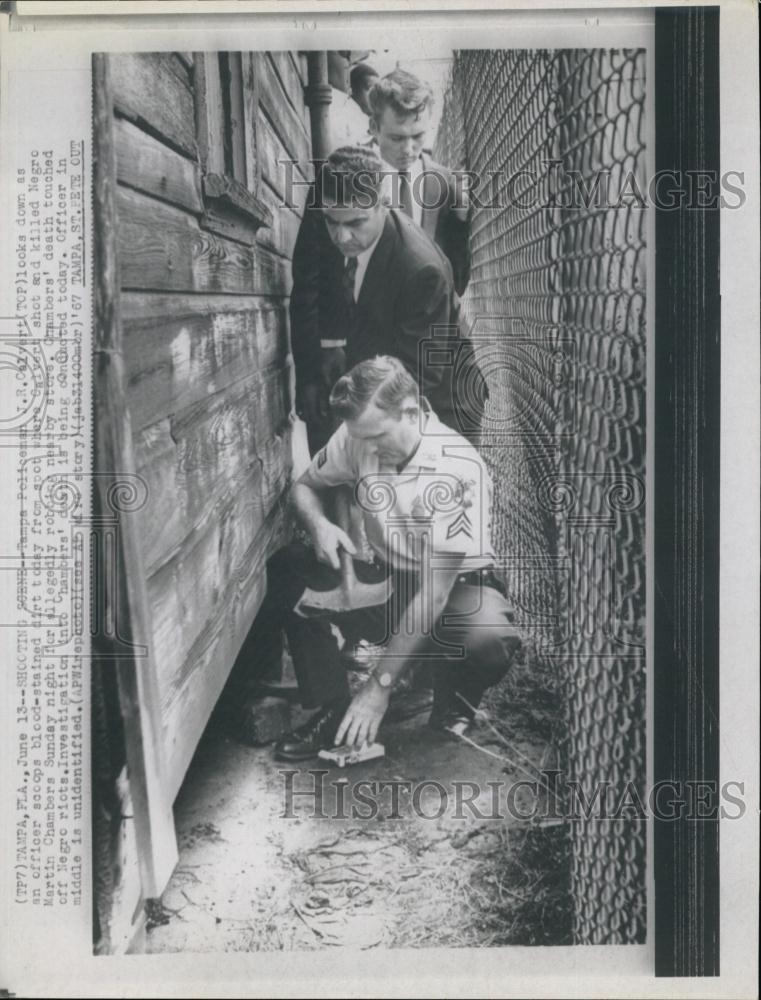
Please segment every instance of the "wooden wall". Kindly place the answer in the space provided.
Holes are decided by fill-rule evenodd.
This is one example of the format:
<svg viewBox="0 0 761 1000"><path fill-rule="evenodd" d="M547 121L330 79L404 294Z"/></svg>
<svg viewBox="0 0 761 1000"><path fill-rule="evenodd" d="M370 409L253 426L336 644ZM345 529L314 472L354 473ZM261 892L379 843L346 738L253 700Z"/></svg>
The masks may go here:
<svg viewBox="0 0 761 1000"><path fill-rule="evenodd" d="M140 515L140 544L150 618L151 660L156 674L168 794L175 797L203 729L264 594L264 561L282 539L282 505L290 474L290 368L287 316L291 256L301 207L281 207L285 179L279 159L299 160L299 177L309 178L309 117L304 104L305 58L297 53L242 53L223 56L177 52L109 57L116 159L116 231L125 387L136 469L148 484L149 500Z"/></svg>

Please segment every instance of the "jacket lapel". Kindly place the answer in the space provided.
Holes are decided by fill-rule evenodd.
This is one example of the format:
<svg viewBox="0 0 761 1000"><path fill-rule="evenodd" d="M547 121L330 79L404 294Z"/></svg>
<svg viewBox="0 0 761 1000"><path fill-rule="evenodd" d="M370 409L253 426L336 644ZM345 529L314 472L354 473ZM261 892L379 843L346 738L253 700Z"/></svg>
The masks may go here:
<svg viewBox="0 0 761 1000"><path fill-rule="evenodd" d="M436 207L441 199L442 193L441 182L436 176L435 166L425 152L421 156L423 167L421 227L432 240L435 235L439 214L441 207Z"/></svg>
<svg viewBox="0 0 761 1000"><path fill-rule="evenodd" d="M362 283L357 303L357 310L358 314L365 311L369 304L373 302L378 295L388 298L388 264L392 256L398 238L391 212L389 209L381 237L369 261Z"/></svg>

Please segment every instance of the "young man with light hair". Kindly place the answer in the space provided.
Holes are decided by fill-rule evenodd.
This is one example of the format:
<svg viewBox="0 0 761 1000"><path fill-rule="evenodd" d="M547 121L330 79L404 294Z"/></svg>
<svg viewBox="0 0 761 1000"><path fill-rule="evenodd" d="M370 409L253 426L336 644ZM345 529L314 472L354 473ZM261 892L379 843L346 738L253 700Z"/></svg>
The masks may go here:
<svg viewBox="0 0 761 1000"><path fill-rule="evenodd" d="M402 362L384 355L363 361L336 382L329 401L341 424L293 487L291 504L311 537L311 548L296 542L278 551L268 563L268 589L256 623L258 655L276 663L282 655L282 634L287 635L303 707L318 709L308 722L278 741L274 750L278 759L299 761L342 742L357 746L375 740L393 688L403 671L422 656L430 663L435 684L431 725L462 736L471 724L484 691L503 677L520 642L494 568L495 558L489 535L492 486L484 461L466 440L440 423ZM326 515L325 497L338 486L351 488L363 513L366 535L376 557L376 580L390 574L394 591L385 605L342 614L335 620L382 646L378 664L362 689L351 699L346 675L327 617L302 617L293 610L305 588L328 590L339 585L339 550L355 554L352 540ZM358 573L371 571L356 562Z"/></svg>
<svg viewBox="0 0 761 1000"><path fill-rule="evenodd" d="M368 100L371 112L370 127L381 157L393 173L393 204L410 216L445 253L452 267L455 291L461 296L467 286L470 270L469 227L469 208L466 189L449 168L434 161L425 150L429 137L433 96L430 86L413 74L401 68L397 68L378 80L370 90Z"/></svg>

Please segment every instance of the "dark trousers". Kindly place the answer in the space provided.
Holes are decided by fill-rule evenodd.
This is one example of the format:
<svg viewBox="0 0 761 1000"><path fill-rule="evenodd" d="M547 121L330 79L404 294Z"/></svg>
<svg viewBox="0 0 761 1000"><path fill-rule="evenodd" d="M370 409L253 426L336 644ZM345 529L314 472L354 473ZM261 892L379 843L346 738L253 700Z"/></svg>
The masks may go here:
<svg viewBox="0 0 761 1000"><path fill-rule="evenodd" d="M333 417L328 414L324 419L310 422L305 421L307 430L307 438L310 455L312 457L327 443L334 432L337 426Z"/></svg>
<svg viewBox="0 0 761 1000"><path fill-rule="evenodd" d="M292 611L306 587L324 591L339 585L340 573L319 562L312 549L298 542L283 547L269 560L267 593L251 633L257 637L248 647L260 665L279 663L283 650L283 632L287 636L303 707L315 708L350 696L347 677L330 621L375 644L384 644L397 629L404 609L419 585L416 574L393 572L394 592L386 605L328 617L304 618ZM459 581L454 584L446 607L415 657L431 666L435 695L434 708L448 703L456 691L461 693L468 703L476 708L485 690L503 677L520 642L504 595L493 587ZM385 570L355 560L356 575L363 582L376 582L385 576ZM465 703L458 699L460 709Z"/></svg>

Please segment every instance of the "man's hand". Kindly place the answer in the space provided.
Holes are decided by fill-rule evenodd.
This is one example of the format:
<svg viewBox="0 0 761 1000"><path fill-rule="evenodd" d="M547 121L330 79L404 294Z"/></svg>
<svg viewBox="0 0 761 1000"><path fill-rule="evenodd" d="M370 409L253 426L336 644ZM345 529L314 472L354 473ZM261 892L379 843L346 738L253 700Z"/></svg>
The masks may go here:
<svg viewBox="0 0 761 1000"><path fill-rule="evenodd" d="M321 348L321 372L324 386L328 393L335 383L346 371L346 356L344 347Z"/></svg>
<svg viewBox="0 0 761 1000"><path fill-rule="evenodd" d="M312 539L315 552L318 560L329 565L334 569L339 569L340 565L338 553L341 547L352 555L356 555L356 549L349 535L339 527L326 518L322 518L312 531Z"/></svg>
<svg viewBox="0 0 761 1000"><path fill-rule="evenodd" d="M379 727L388 707L390 690L382 688L371 676L362 689L355 695L340 724L336 734L335 745L340 746L344 744L360 747L365 743L375 742Z"/></svg>
<svg viewBox="0 0 761 1000"><path fill-rule="evenodd" d="M329 410L328 395L323 385L318 382L305 384L300 390L297 405L297 411L307 424L311 425L320 424L327 418Z"/></svg>

